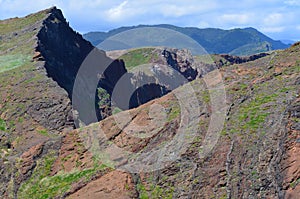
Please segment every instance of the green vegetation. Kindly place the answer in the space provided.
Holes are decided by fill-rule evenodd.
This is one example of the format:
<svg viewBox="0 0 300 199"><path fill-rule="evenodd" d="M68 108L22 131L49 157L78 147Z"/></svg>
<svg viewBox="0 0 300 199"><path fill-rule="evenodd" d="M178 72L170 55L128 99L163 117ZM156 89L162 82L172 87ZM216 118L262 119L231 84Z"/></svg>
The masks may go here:
<svg viewBox="0 0 300 199"><path fill-rule="evenodd" d="M226 122L227 128L222 131L221 134L222 135L238 134L250 138L248 139L256 138L257 140L257 136L265 136L267 132L263 125L266 121L269 115L274 114L274 110L281 110L286 107L280 105L286 105L286 92L295 92L296 87L290 85L286 87L286 79L280 76L276 76L276 82L265 82L256 84L251 87L246 83L240 83L236 84L227 92L235 98L238 102L246 96L249 96L249 93L251 93L252 97L244 101L240 104L238 104L238 109L231 114L230 115L230 120ZM289 71L294 71L297 66L293 67L289 67ZM274 73L271 71L267 71L265 75L271 75Z"/></svg>
<svg viewBox="0 0 300 199"><path fill-rule="evenodd" d="M204 92L203 90L200 96L202 98L203 102L207 103L206 104L210 103L210 94L208 90L204 90Z"/></svg>
<svg viewBox="0 0 300 199"><path fill-rule="evenodd" d="M140 195L140 199L171 199L173 198L174 188L171 187L170 189L164 189L161 187L157 185L152 185L150 186L150 190L146 190L145 186L141 184L138 184L137 187L138 190Z"/></svg>
<svg viewBox="0 0 300 199"><path fill-rule="evenodd" d="M99 101L98 104L99 108L103 107L103 106L111 104L110 103L110 96L108 92L104 89L103 88L99 88L97 89Z"/></svg>
<svg viewBox="0 0 300 199"><path fill-rule="evenodd" d="M213 64L221 59L224 63L226 61L225 59L217 55L214 55L207 54L203 55L198 55L194 56L195 61L206 64Z"/></svg>
<svg viewBox="0 0 300 199"><path fill-rule="evenodd" d="M27 193L29 197L28 198L39 198L42 199L53 198L56 196L60 196L67 192L71 187L72 183L77 181L84 177L86 179L96 172L92 169L86 169L88 170L80 171L76 171L69 173L61 173L54 176L49 177L45 177L40 181L36 184L33 184L30 189ZM26 196L22 198L27 198L27 197Z"/></svg>
<svg viewBox="0 0 300 199"><path fill-rule="evenodd" d="M11 55L15 55L21 58L26 57L33 54L32 50L33 42L36 42L33 39L39 29L33 30L26 30L27 27L32 25L46 17L47 12L43 11L45 12L41 12L31 15L24 18L15 18L3 21L0 21L0 33L1 37L0 44L0 51L2 55L8 54ZM2 67L2 61L0 61L1 65ZM9 58L4 59L10 59Z"/></svg>
<svg viewBox="0 0 300 199"><path fill-rule="evenodd" d="M127 70L130 70L139 65L152 63L150 62L153 60L157 60L158 58L158 54L154 52L155 50L155 48L139 48L141 49L136 49L132 50L125 54L120 57L120 59L123 59L125 63Z"/></svg>
<svg viewBox="0 0 300 199"><path fill-rule="evenodd" d="M172 107L169 114L168 115L168 121L171 121L179 117L181 112L180 106L178 105L176 105Z"/></svg>
<svg viewBox="0 0 300 199"><path fill-rule="evenodd" d="M1 21L0 22L0 35L4 35L4 34L13 32L21 30L26 27L26 26L31 25L40 20L41 20L46 17L46 12L40 12L28 16L24 18L14 18L10 19L9 23L5 23Z"/></svg>
<svg viewBox="0 0 300 199"><path fill-rule="evenodd" d="M42 134L40 135L48 136L48 131L45 129L41 130L38 130L38 133Z"/></svg>
<svg viewBox="0 0 300 199"><path fill-rule="evenodd" d="M291 75L296 73L300 73L300 61L297 61L295 66L291 67L284 68L286 69L283 71L284 76L285 75Z"/></svg>
<svg viewBox="0 0 300 199"><path fill-rule="evenodd" d="M297 179L291 183L290 182L290 187L292 187L294 189L300 182L300 178Z"/></svg>
<svg viewBox="0 0 300 199"><path fill-rule="evenodd" d="M118 113L123 111L121 109L117 107L113 107L112 113L113 115Z"/></svg>
<svg viewBox="0 0 300 199"><path fill-rule="evenodd" d="M214 64L219 62L222 61L225 66L228 65L230 65L230 62L224 58L217 54L206 54L204 55L198 55L194 56L194 60L197 62L207 64Z"/></svg>
<svg viewBox="0 0 300 199"><path fill-rule="evenodd" d="M6 131L7 127L6 126L6 122L2 119L0 117L0 130L2 131Z"/></svg>
<svg viewBox="0 0 300 199"><path fill-rule="evenodd" d="M227 199L227 195L225 194L218 199Z"/></svg>
<svg viewBox="0 0 300 199"><path fill-rule="evenodd" d="M51 168L55 160L55 152L51 152L42 160L38 160L37 163L37 165L32 175L27 182L23 183L18 191L19 193L18 195L22 198L34 198L35 195L40 193L39 192L38 188L40 181L52 173L51 172ZM42 194L39 198L43 198Z"/></svg>
<svg viewBox="0 0 300 199"><path fill-rule="evenodd" d="M262 94L255 97L250 103L245 106L242 106L239 110L239 114L240 112L238 119L241 125L242 129L247 130L249 130L253 132L257 130L265 120L269 114L267 111L267 107L266 109L261 106L275 100L278 95L277 94L267 95Z"/></svg>
<svg viewBox="0 0 300 199"><path fill-rule="evenodd" d="M79 180L88 181L97 173L107 168L107 165L99 165L95 164L93 168L85 169L81 171L77 170L72 170L74 171L68 173L60 172L53 176L50 176L52 166L56 158L55 159L54 151L44 158L37 161L37 165L31 177L25 182L21 186L18 192L18 196L21 198L28 199L34 198L37 199L41 199L54 198L58 196L61 196L70 190L72 184L79 181Z"/></svg>
<svg viewBox="0 0 300 199"><path fill-rule="evenodd" d="M0 56L0 64L1 62L0 69L0 73L11 69L16 68L23 65L27 62L29 62L31 58L30 56L26 56L21 54L17 54L13 55L4 55Z"/></svg>

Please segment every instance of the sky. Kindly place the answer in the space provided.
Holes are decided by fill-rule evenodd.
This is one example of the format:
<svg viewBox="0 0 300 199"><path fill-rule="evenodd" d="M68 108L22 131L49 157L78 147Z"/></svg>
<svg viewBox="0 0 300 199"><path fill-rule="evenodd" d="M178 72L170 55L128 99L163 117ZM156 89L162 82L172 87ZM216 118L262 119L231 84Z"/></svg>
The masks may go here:
<svg viewBox="0 0 300 199"><path fill-rule="evenodd" d="M139 0L84 0L80 1L76 0L0 0L0 19L4 19L18 16L19 17L54 6L61 9L72 27L72 28L81 33L93 31L106 31L123 26L129 26L143 24L170 24L184 27L213 28L220 28L225 29L253 27L274 39L279 40L291 40L295 41L300 40L300 0L202 0Z"/></svg>

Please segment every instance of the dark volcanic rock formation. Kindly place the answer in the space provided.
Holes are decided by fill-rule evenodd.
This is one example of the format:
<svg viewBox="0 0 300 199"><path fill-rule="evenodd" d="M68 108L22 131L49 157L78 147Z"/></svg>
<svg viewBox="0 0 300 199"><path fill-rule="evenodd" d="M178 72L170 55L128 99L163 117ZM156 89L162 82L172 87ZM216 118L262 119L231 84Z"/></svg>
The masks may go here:
<svg viewBox="0 0 300 199"><path fill-rule="evenodd" d="M125 74L127 75L123 81L123 92L119 93L114 100L116 106L125 109L136 107L158 97L160 97L188 81L194 80L198 75L197 69L192 67L193 61L193 57L187 50L165 49L160 52L162 56L161 63L174 69L178 74L171 77L163 70L155 75L162 81L157 84L149 80L146 74L140 73L137 75L128 74L124 64L123 60L113 60L107 57L104 51L99 50L83 39L82 36L70 28L68 23L63 16L61 11L54 7L50 9L47 18L43 21L38 36L38 41L36 49L37 52L34 59L38 61L44 61L48 77L52 78L58 85L66 90L71 101L76 102L74 109L78 111L78 117L75 119L78 126L81 121L85 124L89 124L103 119L111 114L111 105L110 98L103 103L103 99L107 94L112 95L115 86L121 77ZM73 89L76 77L79 79L81 85L75 89L81 89L73 94ZM77 77L80 67L85 67L84 71ZM182 81L177 77L180 73L187 81ZM96 92L99 87L105 90L100 94ZM133 95L128 97L124 104L124 95L129 95ZM96 118L93 113L96 112ZM96 86L94 82L98 82ZM128 93L130 91L134 92Z"/></svg>
<svg viewBox="0 0 300 199"><path fill-rule="evenodd" d="M259 53L261 54L257 54L249 56L242 57L238 56L226 55L228 54L220 55L220 56L226 60L231 64L239 64L248 62L253 61L255 60L269 55L268 53Z"/></svg>
<svg viewBox="0 0 300 199"><path fill-rule="evenodd" d="M105 55L105 52L94 48L91 43L83 39L82 36L70 28L68 23L63 16L61 11L55 7L50 9L48 17L43 21L42 26L37 36L38 40L36 51L38 52L34 58L36 60L45 62L44 66L47 72L47 76L51 78L58 83L58 85L66 90L71 101L77 100L75 110L82 106L97 113L98 120L96 120L86 112L82 111L79 112L79 117L85 124L89 124L105 118L103 116L111 115L110 114L107 109L99 109L98 104L99 100L96 97L96 102L92 106L86 107L88 103L95 101L97 81L101 80L98 86L104 88L109 94L118 80L126 71L123 61L117 60L112 60ZM75 81L81 66L84 65L84 68L88 68L87 71L83 71L78 78L82 80L82 85L77 92L73 96L73 89ZM85 63L84 60L88 57L94 61Z"/></svg>
<svg viewBox="0 0 300 199"><path fill-rule="evenodd" d="M88 42L83 39L81 35L72 30L69 26L62 14L62 12L54 7L49 10L49 16L43 21L43 25L39 32L37 36L38 38L37 51L41 53L41 55L45 61L45 67L49 76L68 92L69 96L71 96L74 82L78 71L83 61L87 56L93 49L93 46ZM105 56L105 53L102 54Z"/></svg>
<svg viewBox="0 0 300 199"><path fill-rule="evenodd" d="M192 67L192 64L194 64L194 61L191 52L190 52L187 50L167 49L166 49L162 51L162 54L165 58L167 62L167 64L177 71L181 73L186 79L190 81L194 80L197 76L198 75L198 71Z"/></svg>

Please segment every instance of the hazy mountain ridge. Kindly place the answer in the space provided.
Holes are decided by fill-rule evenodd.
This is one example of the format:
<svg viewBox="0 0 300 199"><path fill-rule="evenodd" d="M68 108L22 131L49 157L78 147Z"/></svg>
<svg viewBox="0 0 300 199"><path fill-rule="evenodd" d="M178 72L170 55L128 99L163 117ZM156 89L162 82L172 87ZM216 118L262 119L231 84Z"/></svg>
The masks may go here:
<svg viewBox="0 0 300 199"><path fill-rule="evenodd" d="M123 27L119 28L106 32L93 32L87 33L83 35L85 39L89 40L92 44L96 46L103 41L108 38L122 32L136 28L143 28L147 27L160 28L164 28L174 30L179 32L185 34L193 39L203 46L206 51L210 54L221 54L244 55L250 55L258 53L265 52L272 50L284 49L290 46L279 41L275 41L253 28L235 29L230 30L226 30L211 28L202 29L190 27L184 28L171 25L161 24L163 25L142 25L127 27ZM103 49L106 50L121 50L124 46L116 46L115 49Z"/></svg>

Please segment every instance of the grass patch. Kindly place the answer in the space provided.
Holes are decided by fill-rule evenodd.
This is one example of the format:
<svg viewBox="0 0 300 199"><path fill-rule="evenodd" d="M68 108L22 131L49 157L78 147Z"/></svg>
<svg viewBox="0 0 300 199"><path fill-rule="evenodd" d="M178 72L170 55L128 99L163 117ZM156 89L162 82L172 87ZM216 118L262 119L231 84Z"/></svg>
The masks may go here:
<svg viewBox="0 0 300 199"><path fill-rule="evenodd" d="M123 59L125 63L127 70L130 70L139 65L151 63L151 61L159 59L158 58L158 54L154 52L155 48L142 48L138 49L135 49L121 56L120 59Z"/></svg>
<svg viewBox="0 0 300 199"><path fill-rule="evenodd" d="M2 131L6 131L7 130L6 123L3 119L0 119L0 130Z"/></svg>
<svg viewBox="0 0 300 199"><path fill-rule="evenodd" d="M172 107L169 114L168 115L168 121L171 121L179 117L181 112L180 107L179 106L176 106Z"/></svg>
<svg viewBox="0 0 300 199"><path fill-rule="evenodd" d="M205 102L207 104L211 103L210 102L210 94L208 90L204 90L201 94L201 97L204 103Z"/></svg>
<svg viewBox="0 0 300 199"><path fill-rule="evenodd" d="M4 55L0 56L0 73L5 71L13 69L21 66L29 62L31 58L30 56L26 56L21 54L17 54L13 55Z"/></svg>
<svg viewBox="0 0 300 199"><path fill-rule="evenodd" d="M292 187L294 189L300 182L300 178L299 178L296 180L291 183L290 182L290 187Z"/></svg>
<svg viewBox="0 0 300 199"><path fill-rule="evenodd" d="M112 114L114 115L118 113L122 112L122 109L121 109L117 107L113 107Z"/></svg>
<svg viewBox="0 0 300 199"><path fill-rule="evenodd" d="M41 129L43 130L38 130L38 133L45 136L48 136L48 131L45 129Z"/></svg>
<svg viewBox="0 0 300 199"><path fill-rule="evenodd" d="M0 21L0 35L2 35L20 30L32 24L45 18L47 13L42 11L43 12L35 13L37 14L28 15L27 17L21 18L14 18L10 19L9 18L9 23L7 23L8 20L2 21Z"/></svg>
<svg viewBox="0 0 300 199"><path fill-rule="evenodd" d="M269 114L263 107L262 109L262 105L264 105L275 100L275 98L279 95L275 94L274 94L266 96L264 95L257 96L249 103L239 109L240 115L239 113L238 120L241 125L242 129L246 130L247 129L253 131L258 129L265 120L266 118Z"/></svg>
<svg viewBox="0 0 300 199"><path fill-rule="evenodd" d="M210 65L217 63L217 62L221 62L225 65L230 65L230 62L229 62L224 58L219 55L213 54L206 54L204 55L198 55L194 56L195 61L206 64L212 64Z"/></svg>
<svg viewBox="0 0 300 199"><path fill-rule="evenodd" d="M140 184L138 184L137 187L138 190L140 195L140 199L171 199L173 198L174 188L171 187L170 189L164 189L161 187L157 185L151 185L149 191L147 191L144 185Z"/></svg>
<svg viewBox="0 0 300 199"><path fill-rule="evenodd" d="M77 170L67 173L61 172L53 176L49 176L51 172L51 168L56 158L54 154L50 154L42 160L38 160L37 166L29 180L22 184L18 192L18 198L31 199L33 198L38 199L42 199L55 198L63 195L71 189L72 184L80 180L89 181L93 175L94 175L98 172L107 168L107 165L99 165L95 164L93 168L86 169L81 171Z"/></svg>

